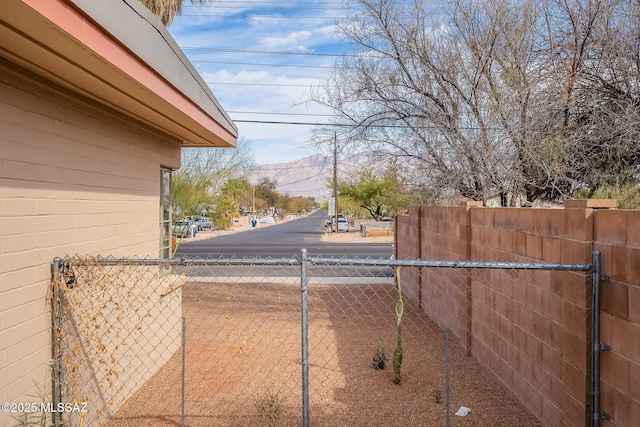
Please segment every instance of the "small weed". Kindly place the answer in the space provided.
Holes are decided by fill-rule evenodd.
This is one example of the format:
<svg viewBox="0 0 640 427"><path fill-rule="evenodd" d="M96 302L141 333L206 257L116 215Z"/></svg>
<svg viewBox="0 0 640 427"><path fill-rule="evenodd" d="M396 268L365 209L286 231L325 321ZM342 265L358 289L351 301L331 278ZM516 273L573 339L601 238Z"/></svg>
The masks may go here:
<svg viewBox="0 0 640 427"><path fill-rule="evenodd" d="M52 426L54 422L54 419L49 420L48 413L41 411L37 411L35 407L31 406L29 411L23 412L16 416L14 420L19 427L45 427ZM37 404L35 404L39 410L41 408L40 404L47 401L47 395L43 389L33 381L37 389L37 396L29 396L35 398L34 401L41 402Z"/></svg>
<svg viewBox="0 0 640 427"><path fill-rule="evenodd" d="M435 403L441 403L442 401L442 394L441 390L437 389L433 389L432 391L432 395Z"/></svg>
<svg viewBox="0 0 640 427"><path fill-rule="evenodd" d="M268 427L274 427L277 425L278 421L282 414L284 399L278 392L267 391L257 399L255 406L258 413L258 419Z"/></svg>
<svg viewBox="0 0 640 427"><path fill-rule="evenodd" d="M13 419L16 421L18 426L23 427L46 427L53 424L49 424L46 413L38 412L33 413L22 413L18 416Z"/></svg>
<svg viewBox="0 0 640 427"><path fill-rule="evenodd" d="M384 370L386 365L387 357L386 353L383 347L380 347L375 350L372 360L372 365L374 369L379 370Z"/></svg>

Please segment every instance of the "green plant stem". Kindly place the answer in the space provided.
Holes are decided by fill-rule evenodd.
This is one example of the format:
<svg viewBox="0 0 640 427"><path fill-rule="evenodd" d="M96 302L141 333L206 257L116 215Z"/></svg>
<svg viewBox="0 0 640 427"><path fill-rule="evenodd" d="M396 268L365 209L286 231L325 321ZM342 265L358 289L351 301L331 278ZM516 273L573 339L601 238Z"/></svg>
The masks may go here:
<svg viewBox="0 0 640 427"><path fill-rule="evenodd" d="M395 309L397 320L397 344L393 358L393 366L395 377L395 382L400 385L402 381L401 370L403 357L403 353L401 335L401 323L403 315L403 301L401 287L400 268L396 267L395 273L396 279L396 285L398 292L398 298L396 302Z"/></svg>

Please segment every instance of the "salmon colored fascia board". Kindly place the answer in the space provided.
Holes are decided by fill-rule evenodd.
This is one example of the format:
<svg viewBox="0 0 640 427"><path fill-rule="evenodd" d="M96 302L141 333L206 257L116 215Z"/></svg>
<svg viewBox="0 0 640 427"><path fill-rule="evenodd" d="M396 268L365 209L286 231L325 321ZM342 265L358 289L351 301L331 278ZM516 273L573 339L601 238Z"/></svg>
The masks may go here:
<svg viewBox="0 0 640 427"><path fill-rule="evenodd" d="M149 68L119 42L104 32L90 20L83 16L73 7L63 1L22 0L23 2L54 23L92 50L131 77L140 84L145 86L208 129L213 130L215 134L226 142L235 145L236 138L217 122L160 76L153 70Z"/></svg>

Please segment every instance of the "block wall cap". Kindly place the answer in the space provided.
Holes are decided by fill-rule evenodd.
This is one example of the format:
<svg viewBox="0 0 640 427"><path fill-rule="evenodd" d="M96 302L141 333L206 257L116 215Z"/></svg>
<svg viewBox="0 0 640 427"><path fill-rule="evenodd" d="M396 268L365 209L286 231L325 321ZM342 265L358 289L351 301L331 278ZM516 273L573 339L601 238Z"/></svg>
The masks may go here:
<svg viewBox="0 0 640 427"><path fill-rule="evenodd" d="M617 200L613 199L581 199L577 200L564 200L564 208L583 208L606 209L617 208Z"/></svg>
<svg viewBox="0 0 640 427"><path fill-rule="evenodd" d="M482 207L484 206L484 202L482 201L462 201L464 202L460 202L459 206L466 207Z"/></svg>

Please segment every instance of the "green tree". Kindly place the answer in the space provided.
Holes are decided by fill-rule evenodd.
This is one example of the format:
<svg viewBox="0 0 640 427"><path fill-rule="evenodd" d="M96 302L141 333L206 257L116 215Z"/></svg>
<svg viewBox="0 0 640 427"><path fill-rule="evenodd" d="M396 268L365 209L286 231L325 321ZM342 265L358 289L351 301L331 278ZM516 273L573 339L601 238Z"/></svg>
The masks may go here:
<svg viewBox="0 0 640 427"><path fill-rule="evenodd" d="M229 198L235 202L239 204L245 200L252 190L251 185L246 178L232 178L227 181L223 186L221 191L222 195Z"/></svg>
<svg viewBox="0 0 640 427"><path fill-rule="evenodd" d="M224 229L228 228L232 225L233 218L236 218L240 216L239 211L239 206L236 201L230 198L226 197L222 197L217 200L215 212L212 214L212 218L215 223L217 228Z"/></svg>
<svg viewBox="0 0 640 427"><path fill-rule="evenodd" d="M313 199L305 197L299 196L295 196L293 197L287 197L287 202L285 206L285 209L290 212L301 213L310 211L312 208L314 203Z"/></svg>
<svg viewBox="0 0 640 427"><path fill-rule="evenodd" d="M379 220L384 216L384 196L386 192L386 184L384 180L376 177L370 172L367 171L358 177L357 181L350 183L344 183L339 185L339 194L349 198L359 203L361 207L367 211L374 219Z"/></svg>
<svg viewBox="0 0 640 427"><path fill-rule="evenodd" d="M199 214L203 207L213 203L213 196L209 190L211 185L211 173L204 170L195 164L188 162L185 165L184 161L181 169L173 173L172 178L172 198L174 209L174 218L183 218L188 215L192 215Z"/></svg>
<svg viewBox="0 0 640 427"><path fill-rule="evenodd" d="M423 202L420 192L412 191L407 188L399 174L397 164L392 161L387 166L386 170L382 176L377 175L370 169L366 169L356 176L353 180L345 182L339 185L340 196L346 197L358 203L374 219L379 220L385 216L392 216L407 209L409 205Z"/></svg>
<svg viewBox="0 0 640 427"><path fill-rule="evenodd" d="M280 194L276 190L277 186L277 182L271 180L267 178L263 178L262 180L258 182L255 186L255 197L262 200L266 202L266 208L275 211L279 202L281 198Z"/></svg>
<svg viewBox="0 0 640 427"><path fill-rule="evenodd" d="M198 215L207 210L207 206L215 204L225 184L230 180L237 179L242 172L250 169L253 165L253 160L249 145L240 140L237 148L184 148L181 152L182 160L180 169L172 174L172 197L174 209L174 217L179 219L189 215Z"/></svg>

